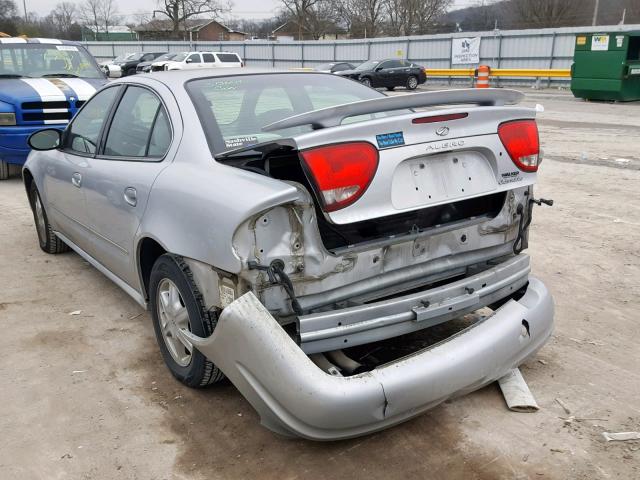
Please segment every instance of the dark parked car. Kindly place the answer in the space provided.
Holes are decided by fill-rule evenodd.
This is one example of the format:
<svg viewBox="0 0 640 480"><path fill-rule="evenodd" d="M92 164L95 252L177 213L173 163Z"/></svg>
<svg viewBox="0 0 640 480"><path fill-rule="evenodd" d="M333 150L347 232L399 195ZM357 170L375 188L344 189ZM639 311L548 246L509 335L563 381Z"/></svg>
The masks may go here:
<svg viewBox="0 0 640 480"><path fill-rule="evenodd" d="M336 73L349 70L353 70L355 67L351 63L343 62L334 62L330 63L326 63L315 66L314 69L315 71L327 73Z"/></svg>
<svg viewBox="0 0 640 480"><path fill-rule="evenodd" d="M171 52L160 55L156 58L147 61L141 62L137 65L136 69L136 73L149 73L152 69L152 64L156 62L163 61L168 61L174 58L178 53L176 52Z"/></svg>
<svg viewBox="0 0 640 480"><path fill-rule="evenodd" d="M396 59L388 59L386 60L372 60L365 62L354 69L338 72L338 75L347 77L360 82L365 85L376 88L384 87L388 90L392 90L396 87L405 87L410 90L416 89L418 85L426 82L426 75L424 67L404 60Z"/></svg>
<svg viewBox="0 0 640 480"><path fill-rule="evenodd" d="M143 62L153 61L158 57L168 52L140 52L131 55L121 62L114 63L120 67L122 71L122 76L134 75L136 72L137 65Z"/></svg>

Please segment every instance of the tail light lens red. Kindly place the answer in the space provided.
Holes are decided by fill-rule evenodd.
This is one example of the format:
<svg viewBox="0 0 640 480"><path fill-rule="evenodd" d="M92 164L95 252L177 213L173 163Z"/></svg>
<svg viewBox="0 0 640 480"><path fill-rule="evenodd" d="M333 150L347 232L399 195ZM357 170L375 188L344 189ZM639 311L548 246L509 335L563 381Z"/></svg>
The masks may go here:
<svg viewBox="0 0 640 480"><path fill-rule="evenodd" d="M539 138L537 125L535 120L517 120L503 123L498 127L498 133L499 137L512 160L519 169L526 172L533 172L537 171L539 164Z"/></svg>
<svg viewBox="0 0 640 480"><path fill-rule="evenodd" d="M354 203L364 193L374 177L378 164L378 150L371 144L367 142L353 142L317 147L301 152L302 159L310 178L315 185L324 210L330 212L338 210Z"/></svg>

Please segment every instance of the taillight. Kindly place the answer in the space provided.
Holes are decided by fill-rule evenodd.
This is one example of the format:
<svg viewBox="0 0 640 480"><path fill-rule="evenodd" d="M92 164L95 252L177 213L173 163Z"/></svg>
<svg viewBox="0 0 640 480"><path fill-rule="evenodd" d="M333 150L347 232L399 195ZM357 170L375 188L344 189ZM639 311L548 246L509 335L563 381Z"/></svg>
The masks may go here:
<svg viewBox="0 0 640 480"><path fill-rule="evenodd" d="M537 171L539 164L539 142L538 129L535 120L517 120L503 123L498 127L498 135L508 153L515 164L520 170L528 172L533 172Z"/></svg>
<svg viewBox="0 0 640 480"><path fill-rule="evenodd" d="M353 142L312 148L301 152L303 161L312 181L314 182L324 210L330 212L343 208L354 203L366 190L372 180L377 169L378 161L378 151L372 144L365 142Z"/></svg>

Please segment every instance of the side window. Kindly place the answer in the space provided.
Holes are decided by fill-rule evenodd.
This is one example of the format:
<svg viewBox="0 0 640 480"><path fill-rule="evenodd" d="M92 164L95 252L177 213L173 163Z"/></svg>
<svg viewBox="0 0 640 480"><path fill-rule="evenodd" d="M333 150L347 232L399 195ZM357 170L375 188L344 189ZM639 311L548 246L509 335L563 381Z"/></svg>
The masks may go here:
<svg viewBox="0 0 640 480"><path fill-rule="evenodd" d="M335 72L343 71L351 69L349 68L351 67L347 64L343 63L335 65L335 66L333 70Z"/></svg>
<svg viewBox="0 0 640 480"><path fill-rule="evenodd" d="M64 148L83 154L95 154L101 130L106 117L111 105L120 89L119 87L105 89L91 98L81 111L76 116L68 128L65 135Z"/></svg>
<svg viewBox="0 0 640 480"><path fill-rule="evenodd" d="M148 156L153 157L160 157L164 156L170 146L171 138L171 129L167 114L164 108L160 106L151 135L148 150Z"/></svg>
<svg viewBox="0 0 640 480"><path fill-rule="evenodd" d="M166 114L158 97L150 91L144 88L133 86L129 86L122 98L113 117L104 148L104 155L111 156L133 157L162 156L166 151L170 142L170 131ZM153 148L150 144L153 137Z"/></svg>
<svg viewBox="0 0 640 480"><path fill-rule="evenodd" d="M187 58L188 63L202 63L201 60L200 54L192 54Z"/></svg>
<svg viewBox="0 0 640 480"><path fill-rule="evenodd" d="M205 63L215 63L215 58L213 54L211 53L203 53L202 55L204 64Z"/></svg>
<svg viewBox="0 0 640 480"><path fill-rule="evenodd" d="M399 60L392 60L385 63L385 68L399 68L403 66L403 62Z"/></svg>

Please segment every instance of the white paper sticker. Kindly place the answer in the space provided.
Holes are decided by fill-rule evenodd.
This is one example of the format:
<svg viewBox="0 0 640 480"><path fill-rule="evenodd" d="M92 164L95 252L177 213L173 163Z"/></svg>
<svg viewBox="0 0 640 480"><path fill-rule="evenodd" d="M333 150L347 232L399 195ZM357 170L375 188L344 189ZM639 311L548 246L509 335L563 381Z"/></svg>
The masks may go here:
<svg viewBox="0 0 640 480"><path fill-rule="evenodd" d="M607 51L609 47L609 35L593 35L592 40L591 51Z"/></svg>
<svg viewBox="0 0 640 480"><path fill-rule="evenodd" d="M616 44L617 48L619 48L623 46L624 38L624 36L616 36Z"/></svg>
<svg viewBox="0 0 640 480"><path fill-rule="evenodd" d="M63 51L78 51L78 49L76 46L68 45L60 45L56 46L57 49Z"/></svg>

